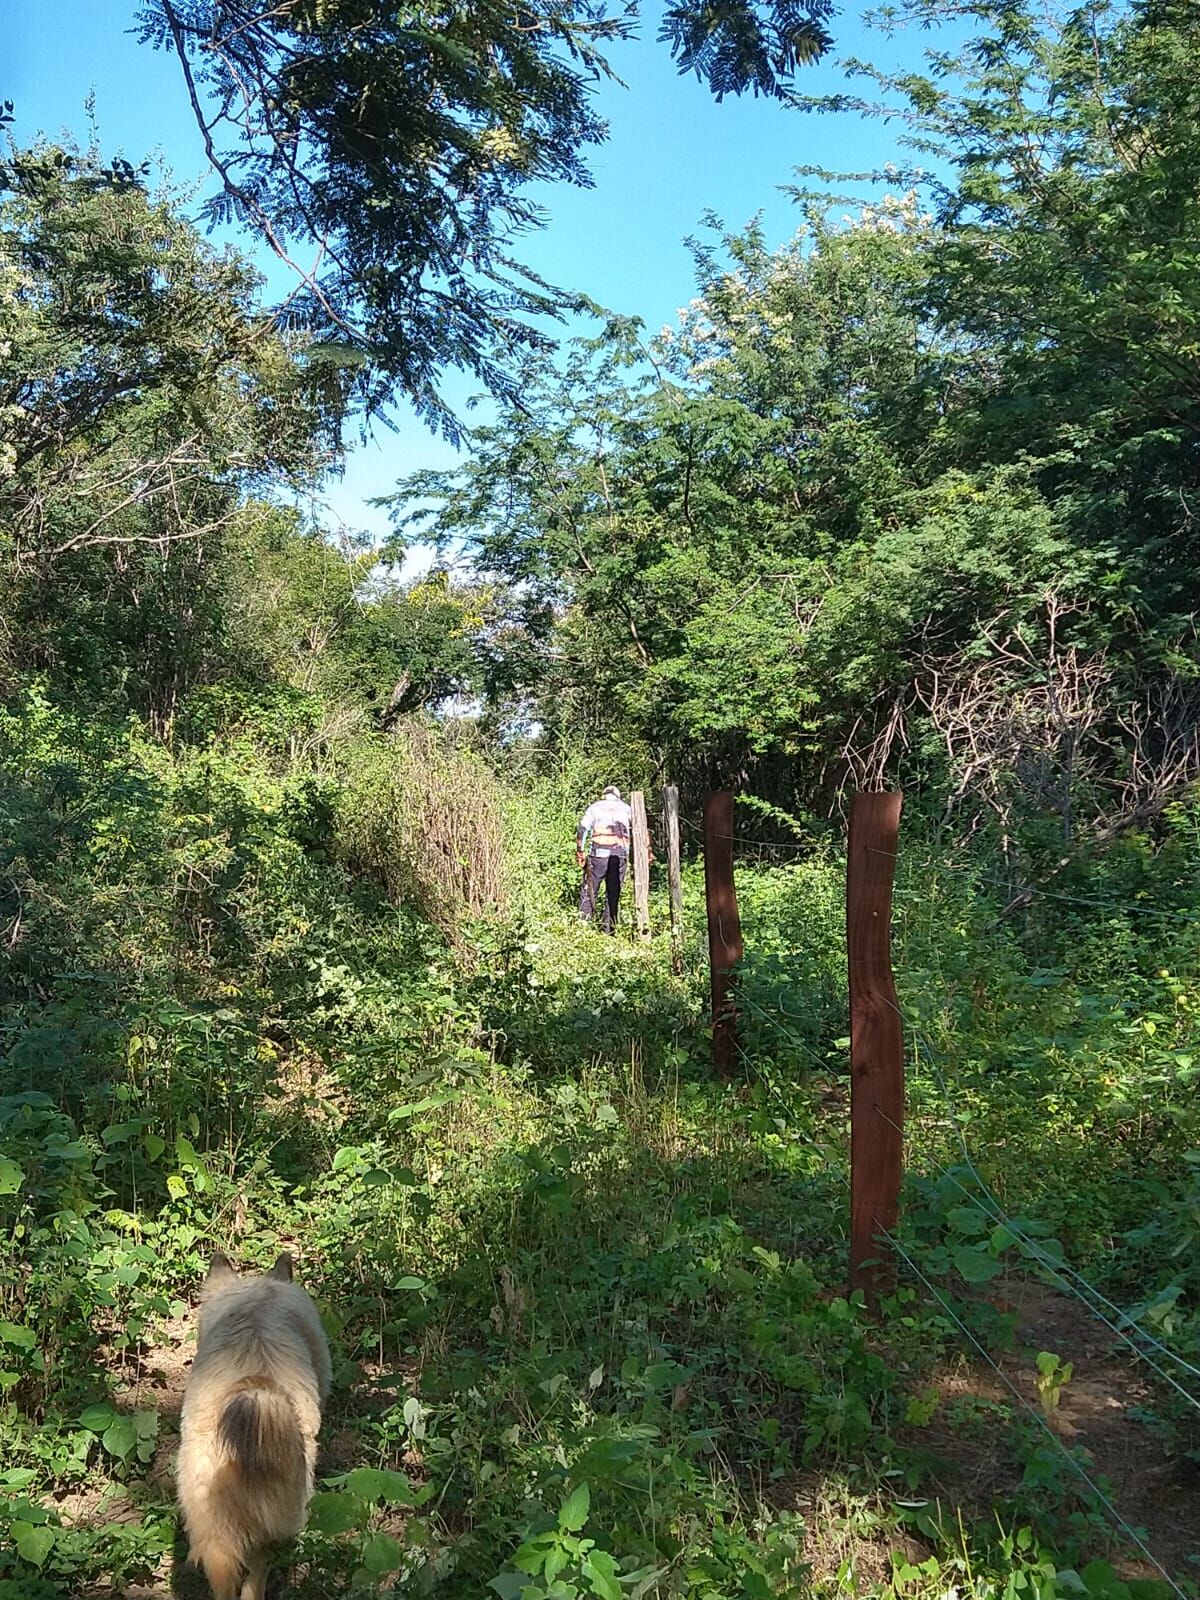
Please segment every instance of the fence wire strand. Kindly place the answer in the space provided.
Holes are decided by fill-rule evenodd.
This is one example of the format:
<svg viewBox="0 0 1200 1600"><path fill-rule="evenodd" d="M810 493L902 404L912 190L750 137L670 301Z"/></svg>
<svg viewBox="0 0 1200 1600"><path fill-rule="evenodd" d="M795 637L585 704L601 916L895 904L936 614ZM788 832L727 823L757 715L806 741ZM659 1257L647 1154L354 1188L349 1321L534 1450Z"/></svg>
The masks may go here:
<svg viewBox="0 0 1200 1600"><path fill-rule="evenodd" d="M970 1201L984 1211L991 1221L1011 1233L1039 1266L1051 1276L1059 1287L1078 1300L1089 1314L1105 1326L1143 1362L1200 1413L1200 1400L1161 1367L1148 1353L1135 1343L1133 1337L1087 1301L1084 1296L1062 1273L1074 1270L1045 1253L1000 1207L969 1160L967 1164L983 1194L973 1191L963 1184L951 1168L933 1160L932 1165ZM904 1131L880 1107L874 1106L876 1113L900 1133ZM1105 1298L1079 1275L1075 1274L1099 1300ZM1196 1372L1183 1358L1175 1356L1187 1371ZM1161 1347L1167 1355L1174 1355L1165 1347ZM1119 1308L1111 1307L1121 1315Z"/></svg>
<svg viewBox="0 0 1200 1600"><path fill-rule="evenodd" d="M1050 1427L1046 1420L1030 1403L992 1357L982 1342L957 1314L948 1300L927 1277L896 1237L879 1223L876 1217L875 1224L881 1237L885 1237L910 1270L979 1353L1016 1400L1046 1434L1105 1509L1114 1523L1162 1576L1179 1600L1190 1600L1185 1592L1149 1548L1141 1537L1125 1520L1112 1502L1078 1460L1066 1447Z"/></svg>
<svg viewBox="0 0 1200 1600"><path fill-rule="evenodd" d="M1020 1228L1004 1209L978 1170L962 1131L961 1118L937 1058L940 1053L919 1028L906 1018L900 1008L888 1000L912 1038L915 1051L923 1049L928 1065L935 1075L948 1117L961 1151L963 1164L978 1186L978 1195L967 1189L948 1168L935 1161L934 1165L969 1198L977 1202L993 1221L1009 1230L1026 1248L1035 1260L1054 1275L1059 1284L1083 1304L1090 1314L1107 1327L1195 1408L1200 1412L1200 1400L1163 1370L1134 1340L1141 1339L1189 1374L1200 1379L1200 1369L1140 1326L1129 1322L1127 1313L1067 1262L1053 1262ZM1111 1320L1085 1297L1084 1291L1129 1326L1123 1328ZM892 1120L876 1107L879 1116Z"/></svg>
<svg viewBox="0 0 1200 1600"><path fill-rule="evenodd" d="M1146 1344L1186 1373L1200 1380L1200 1369L1131 1319L1126 1312L1067 1262L1054 1260L1009 1217L980 1174L962 1131L961 1118L938 1059L940 1053L924 1033L889 999L882 997L897 1013L912 1039L915 1059L923 1054L936 1080L967 1171L978 1187L977 1193L967 1188L948 1167L934 1160L933 1165L998 1225L1009 1231L1036 1264L1166 1383L1199 1412L1200 1400L1168 1373L1141 1347ZM1055 891L1033 883L1017 890L1010 881L963 864L951 864L949 870L978 882L996 885L1019 901L1041 896L1065 903L1157 917L1175 925L1200 924L1200 918L1188 913ZM824 1072L830 1064L789 1028L781 1027L770 1012L742 994L739 1004L770 1024ZM811 853L812 843L755 839L735 833L717 836L734 842L768 849ZM898 899L927 898L926 892L893 887L893 893ZM774 1084L767 1082L768 1090L787 1116L791 1112ZM867 844L866 850L898 861L900 853ZM789 1012L780 1000L777 1007L781 1016L797 1021L804 1020L801 1014ZM755 1064L735 1039L736 1046L749 1068ZM703 832L684 817L683 823L700 837ZM922 870L945 864L929 861ZM876 1107L883 1120L893 1121Z"/></svg>

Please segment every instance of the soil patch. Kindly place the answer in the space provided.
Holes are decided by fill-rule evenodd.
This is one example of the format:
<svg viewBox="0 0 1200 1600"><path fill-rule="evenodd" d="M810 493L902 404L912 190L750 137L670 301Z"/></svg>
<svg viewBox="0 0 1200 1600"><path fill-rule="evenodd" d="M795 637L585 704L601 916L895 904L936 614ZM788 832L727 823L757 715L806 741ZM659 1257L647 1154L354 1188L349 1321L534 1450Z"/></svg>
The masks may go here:
<svg viewBox="0 0 1200 1600"><path fill-rule="evenodd" d="M1028 1279L1011 1287L1001 1309L1017 1312L1016 1348L995 1358L998 1368L1038 1416L1044 1416L1038 1390L1037 1354L1046 1350L1073 1366L1072 1379L1061 1389L1058 1407L1045 1419L1066 1450L1082 1452L1087 1472L1171 1577L1195 1582L1200 1575L1200 1476L1188 1463L1171 1460L1140 1412L1156 1402L1153 1375L1075 1298ZM996 1429L1000 1413L1017 1405L1010 1391L992 1369L979 1363L939 1374L932 1381L940 1402L928 1427L911 1432L908 1442L927 1448L946 1469L941 1485L952 1499L980 1508L1011 1495L1018 1486L1018 1468L997 1444ZM1163 1576L1114 1523L1114 1543L1123 1553L1113 1566L1124 1578Z"/></svg>

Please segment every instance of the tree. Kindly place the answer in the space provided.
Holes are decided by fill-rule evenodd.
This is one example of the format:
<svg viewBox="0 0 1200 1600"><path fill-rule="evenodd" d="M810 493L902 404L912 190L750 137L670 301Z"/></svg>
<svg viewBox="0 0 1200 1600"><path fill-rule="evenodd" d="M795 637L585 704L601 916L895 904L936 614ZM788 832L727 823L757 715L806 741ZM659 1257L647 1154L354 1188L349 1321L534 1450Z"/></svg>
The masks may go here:
<svg viewBox="0 0 1200 1600"><path fill-rule="evenodd" d="M500 397L514 398L521 353L548 347L544 321L576 302L519 265L511 240L541 220L527 186L536 181L589 182L582 152L606 133L590 102L595 83L612 73L602 51L633 29L636 6L607 9L601 0L522 0L522 4L398 8L381 0L288 0L264 7L256 0L154 0L139 12L142 39L176 54L221 192L208 205L210 220L236 220L260 235L300 276L287 313L317 334L324 357L349 369L368 408L381 406L397 386L426 417L455 435L456 423L438 394L438 376L450 365L474 372ZM717 93L786 94L793 71L826 48L831 0L694 0L668 9L660 30L682 68L706 79ZM310 266L296 262L302 251L316 252Z"/></svg>
<svg viewBox="0 0 1200 1600"><path fill-rule="evenodd" d="M794 244L772 254L756 230L698 253L701 292L679 331L656 340L639 358L634 329L616 324L608 341L579 348L560 377L528 377L521 405L472 435L472 452L461 472L412 479L397 497L401 515L419 523L433 504L431 534L468 549L482 571L511 586L525 601L528 631L544 643L527 686L551 732L579 728L654 744L682 777L693 771L728 779L782 760L808 790L871 747L933 652L960 650L979 638L980 625L1067 571L1072 559L1042 499L1019 466L974 477L956 467L949 442L938 445L942 343L924 333L912 305L926 273L934 231L911 205L892 203L839 231L814 212Z"/></svg>
<svg viewBox="0 0 1200 1600"><path fill-rule="evenodd" d="M1194 68L1200 48L1200 12L1184 0L1088 0L1059 15L1032 0L904 0L891 15L926 26L971 18L976 27L964 47L929 50L926 72L869 73L918 154L946 175L927 184L939 228L915 310L927 325L941 329L947 345L948 424L964 464L1023 458L1040 461L1039 483L1073 520L1074 536L1094 550L1135 605L1177 620L1193 610L1200 546L1194 504L1200 419L1200 371L1195 360L1200 313L1200 202L1194 173L1200 123Z"/></svg>
<svg viewBox="0 0 1200 1600"><path fill-rule="evenodd" d="M41 671L97 701L115 693L167 726L186 687L207 673L222 601L217 551L245 515L249 497L311 482L329 459L342 405L337 384L314 382L295 345L256 312L257 277L242 260L213 252L164 200L153 200L132 177L116 182L91 159L50 147L20 154L7 164L8 197L0 208L0 334L6 354L0 378L0 581L4 588L4 662L18 671Z"/></svg>

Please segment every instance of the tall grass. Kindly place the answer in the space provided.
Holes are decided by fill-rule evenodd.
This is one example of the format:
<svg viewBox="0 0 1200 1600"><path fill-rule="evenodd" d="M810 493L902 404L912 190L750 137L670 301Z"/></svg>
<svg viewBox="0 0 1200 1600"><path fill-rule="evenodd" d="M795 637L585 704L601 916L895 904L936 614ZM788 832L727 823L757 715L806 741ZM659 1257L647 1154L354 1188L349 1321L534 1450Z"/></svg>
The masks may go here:
<svg viewBox="0 0 1200 1600"><path fill-rule="evenodd" d="M393 903L411 905L455 942L469 919L505 908L508 882L499 786L489 766L471 752L456 745L447 732L415 719L402 723L393 734L360 739L351 746L336 812L336 842L339 853L350 869L375 874Z"/></svg>

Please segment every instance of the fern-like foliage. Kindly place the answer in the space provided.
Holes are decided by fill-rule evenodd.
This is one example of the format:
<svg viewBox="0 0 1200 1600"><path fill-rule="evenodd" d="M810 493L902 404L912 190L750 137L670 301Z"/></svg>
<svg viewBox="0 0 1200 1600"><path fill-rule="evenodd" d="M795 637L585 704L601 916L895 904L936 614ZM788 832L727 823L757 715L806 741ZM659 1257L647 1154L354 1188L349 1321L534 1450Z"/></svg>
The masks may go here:
<svg viewBox="0 0 1200 1600"><path fill-rule="evenodd" d="M443 8L384 0L295 0L271 8L256 0L144 0L137 26L143 44L175 55L220 188L205 210L209 224L239 223L255 231L302 277L301 291L289 297L290 317L305 308L317 337L367 356L354 379L361 401L374 408L400 391L433 423L454 435L456 424L439 397L440 375L450 367L472 372L503 400L516 395L521 358L549 343L545 320L564 315L576 299L545 284L511 255L511 240L545 220L532 188L541 182L590 183L584 154L607 135L592 99L597 82L610 73L603 51L635 26L638 0L520 0ZM662 30L681 67L707 79L718 98L743 90L781 95L792 70L824 49L831 0L678 0Z"/></svg>
<svg viewBox="0 0 1200 1600"><path fill-rule="evenodd" d="M782 96L795 69L816 60L832 43L826 24L833 12L832 0L775 0L767 9L754 4L752 0L699 0L694 4L680 4L666 11L658 37L669 45L681 72L692 72L707 82L718 100L749 91L757 95Z"/></svg>

